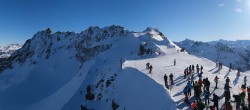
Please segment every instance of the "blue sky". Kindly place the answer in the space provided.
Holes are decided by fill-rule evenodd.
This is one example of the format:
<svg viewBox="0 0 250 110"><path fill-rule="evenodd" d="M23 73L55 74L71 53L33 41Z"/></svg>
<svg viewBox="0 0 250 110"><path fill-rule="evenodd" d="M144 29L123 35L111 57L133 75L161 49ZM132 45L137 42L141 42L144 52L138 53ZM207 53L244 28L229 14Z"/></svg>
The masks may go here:
<svg viewBox="0 0 250 110"><path fill-rule="evenodd" d="M204 41L223 39L229 40L244 39L250 39L250 0L0 0L0 45L5 45L11 43L23 43L28 39L32 37L36 32L49 27L54 31L71 31L80 32L90 26L98 26L102 27L114 24L123 26L129 30L138 31L142 31L148 27L153 27L157 28L165 34L170 39L174 41L179 41L188 38L195 40Z"/></svg>

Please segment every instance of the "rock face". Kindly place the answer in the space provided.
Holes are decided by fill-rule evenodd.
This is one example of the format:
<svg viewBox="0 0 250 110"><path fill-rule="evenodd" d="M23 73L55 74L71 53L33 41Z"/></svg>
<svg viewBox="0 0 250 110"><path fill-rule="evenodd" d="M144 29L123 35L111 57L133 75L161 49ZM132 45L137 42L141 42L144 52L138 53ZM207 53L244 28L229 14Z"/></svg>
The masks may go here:
<svg viewBox="0 0 250 110"><path fill-rule="evenodd" d="M245 43L242 43L243 41L227 42L223 40L218 41L206 42L202 42L194 41L187 39L186 40L179 42L175 42L175 44L182 48L186 48L184 49L189 53L197 56L204 57L215 62L220 62L229 67L230 63L231 63L234 69L239 69L242 71L246 71L250 70L250 63L249 65L250 57L250 52L247 47L244 47L247 45L242 45ZM238 44L243 44L241 45L236 45Z"/></svg>

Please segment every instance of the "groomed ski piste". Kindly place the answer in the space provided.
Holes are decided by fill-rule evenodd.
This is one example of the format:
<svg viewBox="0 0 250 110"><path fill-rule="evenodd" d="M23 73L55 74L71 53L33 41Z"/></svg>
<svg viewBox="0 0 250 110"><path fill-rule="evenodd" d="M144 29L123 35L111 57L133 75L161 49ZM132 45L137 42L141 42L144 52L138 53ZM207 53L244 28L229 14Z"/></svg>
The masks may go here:
<svg viewBox="0 0 250 110"><path fill-rule="evenodd" d="M240 87L244 83L243 80L246 75L249 79L249 72L243 73L242 72L239 78L236 74L237 72L238 71L234 70L229 71L228 67L223 66L222 70L219 70L215 63L205 58L202 58L187 54L188 53L178 52L174 49L167 49L166 52L168 54L154 58L139 60L134 60L126 61L124 64L124 68L131 67L131 68L135 68L145 74L153 80L154 80L164 88L165 88L166 92L170 94L171 97L174 101L178 109L183 110L191 110L191 109L188 104L184 101L184 97L183 90L187 83L187 79L188 78L184 79L184 69L193 64L195 65L198 64L203 66L204 68L203 74L203 78L209 77L208 78L211 84L210 87L210 99L214 98L213 97L213 93L214 93L220 97L219 106L222 109L224 106L224 97L222 98L222 96L224 92L224 87L226 78L229 77L231 81L230 82L230 86L232 87L230 90L231 94L231 100L234 101L234 99L232 95L238 95L241 91ZM169 76L171 72L174 76L174 85L171 90L166 89L165 86L164 80L163 78L165 74ZM148 62L153 65L152 74L149 73L149 70L146 69L146 63L149 63ZM215 84L214 79L217 74L218 78L219 76L218 89L215 89ZM191 103L195 100L194 96L194 92L192 88L191 94L192 92L192 96L189 99ZM195 74L195 81L198 81L198 77L196 72ZM235 108L235 103L231 103L233 107L234 110ZM204 101L204 97L202 94L201 97L202 101ZM176 59L176 66L174 66L174 59ZM214 102L210 101L210 106L212 106ZM246 95L245 102L247 102L247 97Z"/></svg>

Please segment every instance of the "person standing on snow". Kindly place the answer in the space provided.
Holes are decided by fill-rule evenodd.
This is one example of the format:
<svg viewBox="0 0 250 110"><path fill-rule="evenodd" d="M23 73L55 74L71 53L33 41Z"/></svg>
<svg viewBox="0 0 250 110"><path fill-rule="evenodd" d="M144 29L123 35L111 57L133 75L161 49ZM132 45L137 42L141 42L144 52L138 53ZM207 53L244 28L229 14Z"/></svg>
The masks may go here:
<svg viewBox="0 0 250 110"><path fill-rule="evenodd" d="M199 65L198 64L196 65L197 73L199 73Z"/></svg>
<svg viewBox="0 0 250 110"><path fill-rule="evenodd" d="M204 93L205 105L209 105L210 103L209 98L210 94L208 90L205 90Z"/></svg>
<svg viewBox="0 0 250 110"><path fill-rule="evenodd" d="M168 84L168 76L165 74L164 76L165 86L168 90L169 89Z"/></svg>
<svg viewBox="0 0 250 110"><path fill-rule="evenodd" d="M213 99L210 101L214 102L214 103L213 107L217 109L215 110L219 110L219 105L218 107L219 99L220 99L219 96L218 96L215 94L213 94Z"/></svg>
<svg viewBox="0 0 250 110"><path fill-rule="evenodd" d="M191 82L194 86L194 74L192 74L191 77Z"/></svg>
<svg viewBox="0 0 250 110"><path fill-rule="evenodd" d="M229 77L227 77L226 82L226 84L229 84L230 80Z"/></svg>
<svg viewBox="0 0 250 110"><path fill-rule="evenodd" d="M149 69L150 63L148 63L150 62L146 63L146 69Z"/></svg>
<svg viewBox="0 0 250 110"><path fill-rule="evenodd" d="M236 110L239 110L240 106L241 100L239 95L233 95L234 98L236 103Z"/></svg>
<svg viewBox="0 0 250 110"><path fill-rule="evenodd" d="M240 75L240 69L238 69L237 74L238 78Z"/></svg>
<svg viewBox="0 0 250 110"><path fill-rule="evenodd" d="M194 65L192 65L192 72L194 72Z"/></svg>
<svg viewBox="0 0 250 110"><path fill-rule="evenodd" d="M152 70L153 68L151 64L149 67L149 73L152 73Z"/></svg>
<svg viewBox="0 0 250 110"><path fill-rule="evenodd" d="M247 80L247 76L245 76L244 79L244 84L246 85Z"/></svg>
<svg viewBox="0 0 250 110"><path fill-rule="evenodd" d="M183 94L184 92L185 97L184 101L189 104L190 104L190 103L188 99L188 86L186 86L183 90Z"/></svg>
<svg viewBox="0 0 250 110"><path fill-rule="evenodd" d="M230 88L229 84L226 83L224 87L224 90L225 102L229 102L230 98L231 100L230 90L231 86Z"/></svg>
<svg viewBox="0 0 250 110"><path fill-rule="evenodd" d="M172 72L169 76L171 84L172 85L174 85L173 80L173 75Z"/></svg>
<svg viewBox="0 0 250 110"><path fill-rule="evenodd" d="M188 90L188 95L191 96L191 93L192 85L190 81L189 80L187 84Z"/></svg>
<svg viewBox="0 0 250 110"><path fill-rule="evenodd" d="M203 66L201 66L200 70L201 68L201 73L203 70Z"/></svg>
<svg viewBox="0 0 250 110"><path fill-rule="evenodd" d="M211 92L209 91L210 85L210 80L209 82L208 78L206 78L206 82L204 83L206 83L206 87L205 87L208 92Z"/></svg>
<svg viewBox="0 0 250 110"><path fill-rule="evenodd" d="M187 73L187 69L185 69L184 72L184 79L186 79Z"/></svg>
<svg viewBox="0 0 250 110"><path fill-rule="evenodd" d="M216 74L216 78L215 76L214 80L216 84L215 89L219 88L217 86L219 78L218 78Z"/></svg>
<svg viewBox="0 0 250 110"><path fill-rule="evenodd" d="M176 59L174 59L174 66L176 66Z"/></svg>
<svg viewBox="0 0 250 110"><path fill-rule="evenodd" d="M199 87L199 83L198 85L197 81L195 81L194 86L194 96L195 96L197 103L198 101L199 99L200 101L200 96Z"/></svg>

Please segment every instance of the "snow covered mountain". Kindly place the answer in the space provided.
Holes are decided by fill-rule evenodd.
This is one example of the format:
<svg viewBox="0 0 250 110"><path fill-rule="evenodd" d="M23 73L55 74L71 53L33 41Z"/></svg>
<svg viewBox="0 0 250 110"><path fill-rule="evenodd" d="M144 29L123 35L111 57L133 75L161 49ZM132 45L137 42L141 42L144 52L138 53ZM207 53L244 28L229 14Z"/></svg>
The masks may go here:
<svg viewBox="0 0 250 110"><path fill-rule="evenodd" d="M234 49L222 43L218 43L214 45L208 43L198 42L187 40L181 44L191 49L198 55L208 57L208 58L194 56L186 53L178 51L180 48L164 36L161 32L154 28L148 28L142 32L135 32L127 30L124 27L112 25L104 28L95 27L91 27L79 33L69 32L60 32L52 33L50 29L44 30L37 33L30 39L18 50L0 64L0 109L7 110L77 110L81 109L108 110L114 109L119 110L191 110L189 106L183 100L183 89L187 83L187 79L183 79L183 72L186 67L192 64L198 64L204 66L204 70L203 78L207 77L211 83L210 89L216 94L222 98L219 104L220 109L224 107L223 87L225 83L224 79L228 77L232 80L230 83L232 94L237 94L242 90L238 87L243 83L244 76L249 77L250 71L245 73L241 73L241 76L236 76L236 70L231 71L226 67L219 69L215 67L215 63L209 59L215 58L218 53L220 58L232 58L230 61L238 61L239 56ZM165 74L169 75L170 73L174 73L174 84L170 90L166 89L163 78ZM145 66L148 61L153 67L152 74L149 73ZM218 89L214 89L215 85L213 82L215 76L219 77ZM192 95L190 98L190 103L196 99ZM197 73L193 73L196 81L198 78ZM176 67L172 64L176 58ZM233 58L228 56L227 54L233 55ZM204 95L200 98L204 101ZM220 51L217 53L212 53L215 51Z"/></svg>
<svg viewBox="0 0 250 110"><path fill-rule="evenodd" d="M111 110L112 106L119 105L118 109L127 109L132 110L145 109L158 109L175 110L176 107L168 92L160 85L146 75L133 68L124 68L122 65L128 60L151 58L169 54L168 49L174 50L180 48L169 40L159 31L153 28L148 28L142 32L137 32L129 31L120 26L111 26L102 28L96 27L91 27L79 33L71 32L60 32L52 33L50 29L44 30L37 33L23 45L20 49L16 51L0 65L0 109L9 110L14 110L18 109L23 110L78 110L80 107L85 108L99 110Z"/></svg>
<svg viewBox="0 0 250 110"><path fill-rule="evenodd" d="M233 41L227 41L221 40L217 42L218 41L208 42L204 42L194 41L187 39L186 40L179 42L175 42L175 44L176 44L182 48L185 48L186 51L191 54L194 55L201 57L204 57L215 62L221 62L225 65L229 67L230 63L231 63L234 69L239 69L242 71L246 71L250 70L250 51L246 48L247 44L243 43L243 41L237 41L236 40L233 44ZM244 41L244 42L248 42L246 41Z"/></svg>
<svg viewBox="0 0 250 110"><path fill-rule="evenodd" d="M207 43L214 45L219 42L220 42L234 48L246 48L250 46L250 40L240 40L232 41L220 39L221 40L215 41L211 41Z"/></svg>
<svg viewBox="0 0 250 110"><path fill-rule="evenodd" d="M22 45L18 44L12 44L8 45L4 47L1 47L0 45L0 58L5 58L9 57L12 53L22 47Z"/></svg>

